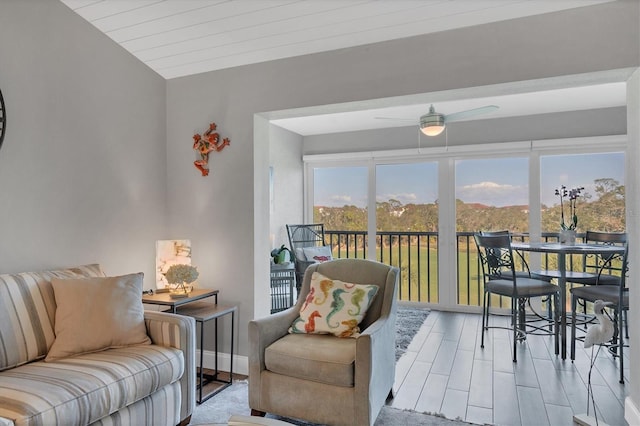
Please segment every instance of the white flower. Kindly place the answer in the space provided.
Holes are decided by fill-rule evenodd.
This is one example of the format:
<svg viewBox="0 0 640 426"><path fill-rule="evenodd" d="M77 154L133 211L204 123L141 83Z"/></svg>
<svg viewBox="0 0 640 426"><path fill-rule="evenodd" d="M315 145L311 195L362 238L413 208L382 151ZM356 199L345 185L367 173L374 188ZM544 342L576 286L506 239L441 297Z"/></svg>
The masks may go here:
<svg viewBox="0 0 640 426"><path fill-rule="evenodd" d="M190 283L194 281L198 278L199 274L196 267L190 265L182 264L175 264L170 267L164 275L168 283L172 284L183 283Z"/></svg>

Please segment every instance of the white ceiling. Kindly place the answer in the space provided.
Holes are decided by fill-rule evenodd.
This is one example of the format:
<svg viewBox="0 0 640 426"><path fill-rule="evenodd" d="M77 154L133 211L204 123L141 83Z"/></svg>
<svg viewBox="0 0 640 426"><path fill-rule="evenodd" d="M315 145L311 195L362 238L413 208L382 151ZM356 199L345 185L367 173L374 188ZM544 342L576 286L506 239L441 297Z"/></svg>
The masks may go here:
<svg viewBox="0 0 640 426"><path fill-rule="evenodd" d="M604 3L612 0L60 0L163 77L168 79L237 66L373 43L509 19ZM373 108L357 108L347 111L317 113L274 120L276 124L300 134L307 135L409 125L411 121L378 120L374 117L396 117L417 120L428 110L429 102L435 102L436 111L447 114L491 104L501 107L498 111L478 117L483 119L538 113L620 106L627 104L624 83L603 84L490 97L428 99L390 107L380 104Z"/></svg>
<svg viewBox="0 0 640 426"><path fill-rule="evenodd" d="M604 3L610 0L266 0L60 0L65 4L166 79L214 70L361 45L515 18Z"/></svg>
<svg viewBox="0 0 640 426"><path fill-rule="evenodd" d="M486 96L434 102L436 111L445 115L489 105L496 105L500 109L487 113L474 116L462 121L532 115L567 111L584 110L626 106L626 83L622 82L600 84L575 87L496 96ZM272 123L304 136L353 131L418 125L420 116L427 113L430 103L418 103L405 105L324 113L314 113L291 118L273 119ZM399 118L394 120L389 118Z"/></svg>

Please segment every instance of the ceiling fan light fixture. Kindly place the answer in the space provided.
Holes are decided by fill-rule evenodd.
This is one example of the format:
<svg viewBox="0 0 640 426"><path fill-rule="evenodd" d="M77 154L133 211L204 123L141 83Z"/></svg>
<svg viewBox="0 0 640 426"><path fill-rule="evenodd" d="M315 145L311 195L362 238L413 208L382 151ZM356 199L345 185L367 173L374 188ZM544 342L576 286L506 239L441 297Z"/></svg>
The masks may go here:
<svg viewBox="0 0 640 426"><path fill-rule="evenodd" d="M420 128L423 133L427 136L436 136L442 133L445 128L445 124L444 115L434 111L432 106L429 113L420 117Z"/></svg>

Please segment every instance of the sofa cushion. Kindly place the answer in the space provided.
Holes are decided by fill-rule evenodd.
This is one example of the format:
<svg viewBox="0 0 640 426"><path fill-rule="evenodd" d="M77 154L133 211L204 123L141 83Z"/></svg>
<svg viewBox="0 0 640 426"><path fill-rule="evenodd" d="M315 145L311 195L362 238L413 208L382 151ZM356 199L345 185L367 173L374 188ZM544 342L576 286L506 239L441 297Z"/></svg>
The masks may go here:
<svg viewBox="0 0 640 426"><path fill-rule="evenodd" d="M154 345L141 345L103 351L68 358L64 358L51 362L35 362L8 370L0 374L0 417L14 419L15 426L51 424L69 425L76 424L89 424L145 397L168 384L177 381L184 372L184 360L181 350Z"/></svg>
<svg viewBox="0 0 640 426"><path fill-rule="evenodd" d="M55 359L112 348L151 343L146 331L144 320L144 311L141 298L143 287L143 273L138 273L115 277L100 277L65 279L52 278L52 282L57 306L55 324L56 337L45 359L48 362Z"/></svg>
<svg viewBox="0 0 640 426"><path fill-rule="evenodd" d="M288 334L267 347L265 351L265 365L267 369L277 374L339 386L350 387L354 386L354 370L356 351L356 339L344 339L329 335Z"/></svg>
<svg viewBox="0 0 640 426"><path fill-rule="evenodd" d="M341 337L357 337L360 332L359 324L363 319L379 288L377 285L355 284L329 278L314 270L311 278L310 289L305 301L300 310L299 317L295 319L289 329L290 333L330 334Z"/></svg>
<svg viewBox="0 0 640 426"><path fill-rule="evenodd" d="M180 411L183 396L181 392L180 382L175 382L165 386L158 391L134 403L123 408L118 411L91 424L91 426L113 426L117 425L128 426L146 425L161 426L174 426L179 424L181 420Z"/></svg>
<svg viewBox="0 0 640 426"><path fill-rule="evenodd" d="M69 278L105 276L99 264L93 264L66 269L37 272L30 272L15 274L0 274L0 340L2 344L0 352L0 371L42 358L46 355L55 338L53 327L56 307L51 281L52 278Z"/></svg>

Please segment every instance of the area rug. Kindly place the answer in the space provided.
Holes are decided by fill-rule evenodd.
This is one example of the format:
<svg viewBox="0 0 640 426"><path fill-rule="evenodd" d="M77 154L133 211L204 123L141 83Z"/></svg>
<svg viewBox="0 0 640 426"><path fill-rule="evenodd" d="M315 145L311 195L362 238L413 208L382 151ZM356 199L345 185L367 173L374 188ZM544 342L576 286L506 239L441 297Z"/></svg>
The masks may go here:
<svg viewBox="0 0 640 426"><path fill-rule="evenodd" d="M232 415L249 416L250 412L248 405L248 382L244 380L237 380L229 387L203 404L196 407L191 419L190 425L211 426L219 426L226 425L228 420ZM471 425L468 423L456 420L451 420L441 417L413 411L401 410L384 405L375 423L375 426L452 426ZM290 418L267 414L268 418L278 419L299 426L318 426L318 425Z"/></svg>
<svg viewBox="0 0 640 426"><path fill-rule="evenodd" d="M248 404L248 382L244 380L237 380L231 386L201 405L197 406L191 420L191 425L224 425L232 415L250 415L250 410ZM400 358L406 351L413 338L424 322L429 313L428 309L405 307L399 307L396 324L396 361ZM466 424L465 423L416 412L400 410L384 406L375 424L379 426L386 425L397 425L401 426L426 425L432 426ZM284 418L268 414L269 417L283 420L299 426L312 426L311 424L293 419Z"/></svg>
<svg viewBox="0 0 640 426"><path fill-rule="evenodd" d="M428 309L421 308L399 307L397 311L396 330L396 361L405 353L413 338L424 322L429 313Z"/></svg>

